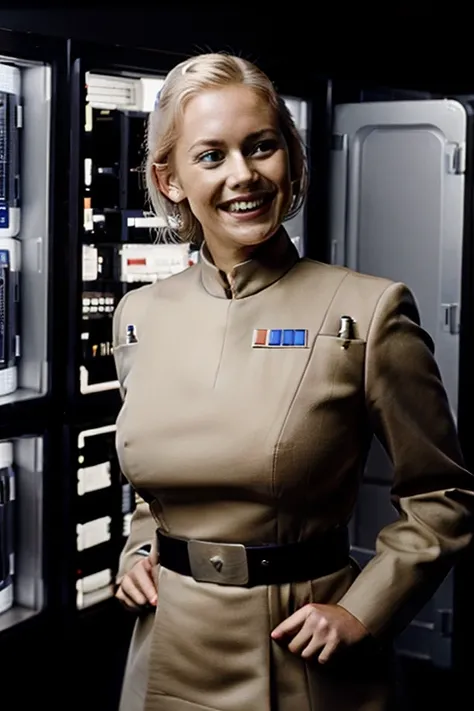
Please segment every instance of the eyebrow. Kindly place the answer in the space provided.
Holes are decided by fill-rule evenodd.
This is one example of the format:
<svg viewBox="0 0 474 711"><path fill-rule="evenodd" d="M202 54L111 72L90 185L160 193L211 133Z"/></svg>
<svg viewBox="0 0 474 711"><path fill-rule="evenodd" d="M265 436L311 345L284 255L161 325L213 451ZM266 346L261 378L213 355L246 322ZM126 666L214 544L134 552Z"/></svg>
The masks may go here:
<svg viewBox="0 0 474 711"><path fill-rule="evenodd" d="M189 148L188 153L194 150L200 146L215 147L219 147L225 142L217 139L199 139ZM270 127L255 132L248 135L243 141L246 142L256 140L266 134L270 133L277 134L276 129Z"/></svg>

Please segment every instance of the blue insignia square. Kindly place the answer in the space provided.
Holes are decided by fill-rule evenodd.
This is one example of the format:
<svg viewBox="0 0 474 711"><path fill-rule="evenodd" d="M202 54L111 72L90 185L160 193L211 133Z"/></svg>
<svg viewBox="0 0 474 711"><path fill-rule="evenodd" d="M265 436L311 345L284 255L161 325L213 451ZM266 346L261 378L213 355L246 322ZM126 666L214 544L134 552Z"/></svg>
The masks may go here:
<svg viewBox="0 0 474 711"><path fill-rule="evenodd" d="M283 346L293 346L294 344L294 330L292 329L286 329L284 330L283 331Z"/></svg>
<svg viewBox="0 0 474 711"><path fill-rule="evenodd" d="M297 346L305 346L306 344L306 330L298 329L297 328L294 332L294 345Z"/></svg>
<svg viewBox="0 0 474 711"><path fill-rule="evenodd" d="M273 328L270 332L268 344L271 346L277 346L281 345L282 337L282 331L281 329L277 329L273 330Z"/></svg>

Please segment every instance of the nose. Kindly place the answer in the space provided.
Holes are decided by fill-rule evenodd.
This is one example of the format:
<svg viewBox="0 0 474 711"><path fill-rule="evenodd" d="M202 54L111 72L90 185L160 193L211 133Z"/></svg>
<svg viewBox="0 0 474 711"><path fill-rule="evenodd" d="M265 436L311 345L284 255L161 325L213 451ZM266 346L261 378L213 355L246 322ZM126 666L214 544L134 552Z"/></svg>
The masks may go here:
<svg viewBox="0 0 474 711"><path fill-rule="evenodd" d="M228 181L230 189L236 189L246 186L256 181L256 173L251 160L247 158L239 152L233 155L229 167L229 172Z"/></svg>

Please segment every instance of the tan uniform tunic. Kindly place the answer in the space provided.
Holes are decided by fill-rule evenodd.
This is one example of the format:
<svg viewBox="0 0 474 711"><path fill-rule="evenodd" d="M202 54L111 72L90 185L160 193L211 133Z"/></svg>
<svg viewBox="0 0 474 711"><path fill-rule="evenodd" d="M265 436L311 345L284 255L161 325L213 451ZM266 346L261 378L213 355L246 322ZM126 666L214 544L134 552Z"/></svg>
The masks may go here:
<svg viewBox="0 0 474 711"><path fill-rule="evenodd" d="M376 640L395 633L406 624L445 576L455 554L471 542L474 480L463 467L455 429L428 337L420 327L415 302L405 285L300 258L283 229L250 260L233 269L230 288L203 248L202 262L173 277L129 293L119 304L114 321L115 357L125 402L117 420L117 448L122 470L134 487L151 499L152 519L146 502L138 506L121 562L120 577L135 563L140 544L151 541L157 524L174 536L249 545L299 542L350 520L372 433L381 438L394 462L393 498L401 519L379 533L376 556L359 575L354 563L326 577L301 583L246 588L199 582L158 566L159 602L157 613L140 617L135 628L124 682L121 711L382 711L391 693L377 656L366 656L363 663L341 661L325 668L313 661L305 662L269 638L272 628L307 602L340 603L366 625ZM307 347L251 347L254 329L306 329L308 334ZM356 320L356 336L345 349L337 335L343 313ZM126 345L126 325L135 324L139 343Z"/></svg>

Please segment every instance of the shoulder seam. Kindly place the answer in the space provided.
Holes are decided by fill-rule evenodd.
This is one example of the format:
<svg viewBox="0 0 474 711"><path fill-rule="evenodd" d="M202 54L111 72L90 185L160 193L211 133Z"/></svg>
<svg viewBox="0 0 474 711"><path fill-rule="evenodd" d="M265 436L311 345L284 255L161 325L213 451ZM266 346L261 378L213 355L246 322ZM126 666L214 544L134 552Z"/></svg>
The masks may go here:
<svg viewBox="0 0 474 711"><path fill-rule="evenodd" d="M381 302L386 293L391 289L397 287L404 286L403 282L390 282L381 292L378 297L374 306L371 317L368 324L367 333L366 339L368 343L371 332L372 327Z"/></svg>

